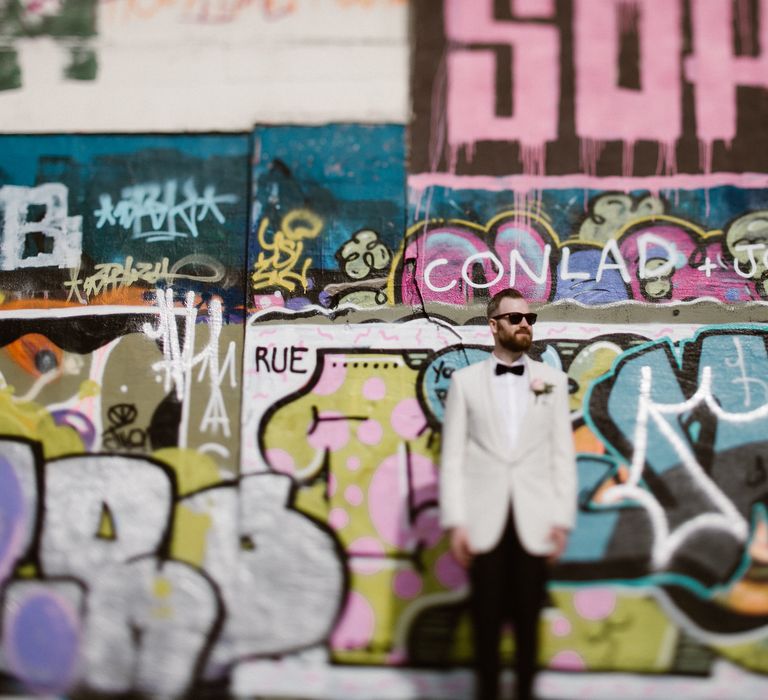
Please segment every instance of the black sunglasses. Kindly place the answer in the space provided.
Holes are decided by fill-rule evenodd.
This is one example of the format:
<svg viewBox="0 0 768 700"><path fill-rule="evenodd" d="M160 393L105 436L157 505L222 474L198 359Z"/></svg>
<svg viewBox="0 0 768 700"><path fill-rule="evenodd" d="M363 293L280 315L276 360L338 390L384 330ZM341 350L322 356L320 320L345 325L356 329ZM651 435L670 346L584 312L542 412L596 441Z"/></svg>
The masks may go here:
<svg viewBox="0 0 768 700"><path fill-rule="evenodd" d="M510 313L499 314L492 317L493 319L498 320L506 318L509 323L513 325L520 324L524 318L528 324L532 326L536 323L538 317L537 313L532 313L508 312Z"/></svg>

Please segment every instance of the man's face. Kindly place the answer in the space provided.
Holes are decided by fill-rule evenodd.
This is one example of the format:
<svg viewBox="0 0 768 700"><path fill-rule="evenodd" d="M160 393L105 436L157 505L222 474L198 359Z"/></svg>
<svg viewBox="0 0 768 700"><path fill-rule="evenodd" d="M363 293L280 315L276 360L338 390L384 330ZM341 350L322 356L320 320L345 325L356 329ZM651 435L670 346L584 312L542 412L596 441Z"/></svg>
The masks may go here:
<svg viewBox="0 0 768 700"><path fill-rule="evenodd" d="M497 345L513 352L521 352L526 351L530 348L532 341L532 328L524 318L517 324L510 324L508 317L488 320L491 330ZM518 299L504 298L494 316L515 312L526 314L530 311L528 304L524 299Z"/></svg>

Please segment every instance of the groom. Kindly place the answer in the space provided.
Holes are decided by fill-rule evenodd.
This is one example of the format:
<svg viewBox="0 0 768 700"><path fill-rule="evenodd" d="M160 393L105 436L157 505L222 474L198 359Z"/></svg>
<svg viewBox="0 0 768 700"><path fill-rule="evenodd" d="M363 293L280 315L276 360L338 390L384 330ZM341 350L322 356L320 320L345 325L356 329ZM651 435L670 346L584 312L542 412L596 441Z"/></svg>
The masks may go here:
<svg viewBox="0 0 768 700"><path fill-rule="evenodd" d="M576 516L576 470L568 398L568 381L565 373L527 357L536 317L519 291L509 288L493 296L487 307L488 322L495 342L490 359L458 370L452 376L445 409L440 480L441 524L449 530L452 554L468 570L471 588L470 610L475 648L476 700L497 700L499 693L499 640L503 622L510 618L514 625L517 700L532 699L538 647L538 619L545 593L547 566L563 553Z"/></svg>

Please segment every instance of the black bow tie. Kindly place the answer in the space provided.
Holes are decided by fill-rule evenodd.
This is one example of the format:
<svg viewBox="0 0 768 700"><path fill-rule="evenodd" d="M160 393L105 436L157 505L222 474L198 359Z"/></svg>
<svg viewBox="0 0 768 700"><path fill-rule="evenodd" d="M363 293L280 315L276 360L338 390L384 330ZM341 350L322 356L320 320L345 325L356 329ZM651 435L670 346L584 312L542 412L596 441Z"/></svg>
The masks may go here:
<svg viewBox="0 0 768 700"><path fill-rule="evenodd" d="M511 373L518 376L522 376L525 368L523 364L511 366L500 364L496 364L495 371L496 376L502 375L506 373Z"/></svg>

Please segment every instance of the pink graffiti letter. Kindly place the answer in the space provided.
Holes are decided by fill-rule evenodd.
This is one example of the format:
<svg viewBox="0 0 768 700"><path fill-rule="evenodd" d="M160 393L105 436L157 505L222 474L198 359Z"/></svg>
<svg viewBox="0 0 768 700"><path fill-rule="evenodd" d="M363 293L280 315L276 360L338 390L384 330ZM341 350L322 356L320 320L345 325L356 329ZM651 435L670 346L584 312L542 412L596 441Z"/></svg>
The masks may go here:
<svg viewBox="0 0 768 700"><path fill-rule="evenodd" d="M621 140L632 143L642 138L668 144L680 137L682 123L680 67L681 37L680 3L676 0L580 0L574 4L574 38L576 130L579 137L598 141ZM639 63L640 87L635 89L619 86L619 60L621 33L634 23L639 36Z"/></svg>
<svg viewBox="0 0 768 700"><path fill-rule="evenodd" d="M444 7L446 40L450 43L465 45L450 48L447 59L448 85L448 141L453 148L483 140L518 141L524 146L534 148L557 138L559 87L559 34L554 26L525 24L494 20L493 15L493 0L446 0ZM512 94L513 114L509 117L496 115L496 71L495 54L491 49L469 50L467 44L492 44L510 46L512 51ZM545 9L545 4L528 2L522 5L527 11Z"/></svg>
<svg viewBox="0 0 768 700"><path fill-rule="evenodd" d="M758 17L760 22L759 33L759 44L763 50L759 57L737 57L732 54L733 0L709 0L704 3L691 3L694 49L693 55L685 61L686 77L694 84L697 130L700 140L710 144L719 138L729 142L736 134L737 115L736 89L738 85L768 88L768 0L759 0Z"/></svg>

